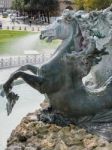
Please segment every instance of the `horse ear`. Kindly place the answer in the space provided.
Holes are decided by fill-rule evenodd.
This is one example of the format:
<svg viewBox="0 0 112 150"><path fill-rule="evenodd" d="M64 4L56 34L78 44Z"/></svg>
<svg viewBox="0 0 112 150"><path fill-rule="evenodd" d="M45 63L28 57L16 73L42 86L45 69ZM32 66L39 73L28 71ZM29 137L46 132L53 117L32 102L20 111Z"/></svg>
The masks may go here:
<svg viewBox="0 0 112 150"><path fill-rule="evenodd" d="M63 12L62 17L63 15L64 20L69 21L73 20L74 16L74 11L67 9L66 8Z"/></svg>

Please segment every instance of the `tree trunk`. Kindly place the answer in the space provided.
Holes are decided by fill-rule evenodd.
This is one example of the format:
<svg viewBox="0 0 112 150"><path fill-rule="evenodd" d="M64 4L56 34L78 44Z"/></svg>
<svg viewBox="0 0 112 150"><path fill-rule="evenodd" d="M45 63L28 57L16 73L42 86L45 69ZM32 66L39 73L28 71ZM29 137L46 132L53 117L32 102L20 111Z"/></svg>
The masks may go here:
<svg viewBox="0 0 112 150"><path fill-rule="evenodd" d="M47 12L47 16L48 22L50 25L50 20L49 9Z"/></svg>
<svg viewBox="0 0 112 150"><path fill-rule="evenodd" d="M44 21L47 22L46 17L46 13L47 12L43 11L44 17Z"/></svg>

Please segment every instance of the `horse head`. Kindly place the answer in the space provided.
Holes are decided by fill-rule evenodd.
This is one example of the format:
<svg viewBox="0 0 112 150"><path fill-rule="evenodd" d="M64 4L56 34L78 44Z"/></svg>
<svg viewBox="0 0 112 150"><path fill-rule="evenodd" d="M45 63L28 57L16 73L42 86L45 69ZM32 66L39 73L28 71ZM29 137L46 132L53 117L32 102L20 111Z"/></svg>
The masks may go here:
<svg viewBox="0 0 112 150"><path fill-rule="evenodd" d="M76 18L74 16L74 12L69 10L65 10L62 15L62 17L58 18L54 23L49 26L44 30L41 32L40 39L44 39L47 38L47 41L50 42L55 39L59 39L63 41L67 40L70 36L71 37L73 41L72 48L77 51L80 51L81 49L81 44L83 40L82 34L78 23Z"/></svg>
<svg viewBox="0 0 112 150"><path fill-rule="evenodd" d="M64 13L63 16L59 18L55 21L54 22L53 24L49 25L46 29L41 32L40 39L45 39L46 37L48 42L53 40L56 39L64 40L68 38L73 32L73 28L71 24L70 25L70 21L67 22L67 19L65 19Z"/></svg>

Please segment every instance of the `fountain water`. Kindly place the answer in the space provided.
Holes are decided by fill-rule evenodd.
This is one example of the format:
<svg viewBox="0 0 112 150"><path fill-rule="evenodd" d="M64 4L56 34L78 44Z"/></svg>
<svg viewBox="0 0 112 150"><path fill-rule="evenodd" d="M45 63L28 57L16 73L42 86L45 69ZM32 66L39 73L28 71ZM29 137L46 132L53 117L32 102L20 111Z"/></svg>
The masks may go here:
<svg viewBox="0 0 112 150"><path fill-rule="evenodd" d="M36 48L37 42L39 39L39 34L31 34L26 36L25 36L21 38L19 38L12 42L11 43L8 47L8 52L10 53L23 54L24 52L24 50L32 50Z"/></svg>
<svg viewBox="0 0 112 150"><path fill-rule="evenodd" d="M5 47L5 55L23 55L24 53L24 51L33 50L38 51L40 53L52 53L57 47L60 43L60 42L61 41L57 40L52 43L48 44L45 40L43 41L40 40L39 35L38 33L33 33L29 34L25 36L18 38L17 38L12 41L7 43Z"/></svg>

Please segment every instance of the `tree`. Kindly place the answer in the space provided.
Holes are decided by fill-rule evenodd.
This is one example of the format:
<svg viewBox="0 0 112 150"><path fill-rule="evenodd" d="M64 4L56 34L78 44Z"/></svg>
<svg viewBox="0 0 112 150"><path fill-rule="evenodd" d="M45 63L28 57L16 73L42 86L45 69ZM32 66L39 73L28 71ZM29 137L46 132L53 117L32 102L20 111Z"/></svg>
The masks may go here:
<svg viewBox="0 0 112 150"><path fill-rule="evenodd" d="M12 8L17 10L22 11L24 10L25 3L24 0L14 0L12 3Z"/></svg>
<svg viewBox="0 0 112 150"><path fill-rule="evenodd" d="M103 9L109 6L112 2L112 0L74 0L75 6L79 9L92 10L97 9L100 10L98 9Z"/></svg>
<svg viewBox="0 0 112 150"><path fill-rule="evenodd" d="M46 15L48 19L48 24L50 21L49 16L50 18L50 13L52 13L57 10L58 10L59 5L58 0L38 0L38 5L39 3L40 9L42 9L45 17ZM43 10L43 8L44 8L44 9Z"/></svg>
<svg viewBox="0 0 112 150"><path fill-rule="evenodd" d="M49 16L50 18L50 13L52 13L58 10L59 5L58 0L14 0L13 3L13 7L14 9L22 11L23 10L30 11L31 14L35 12L36 13L38 11L40 11L42 15L45 19L46 22L46 15L48 19L47 19L49 23L50 21Z"/></svg>
<svg viewBox="0 0 112 150"><path fill-rule="evenodd" d="M109 6L110 4L110 0L84 0L84 8L88 10L99 9L103 9Z"/></svg>
<svg viewBox="0 0 112 150"><path fill-rule="evenodd" d="M84 9L84 6L83 8L84 4L84 1L82 0L74 0L75 5L77 9Z"/></svg>

